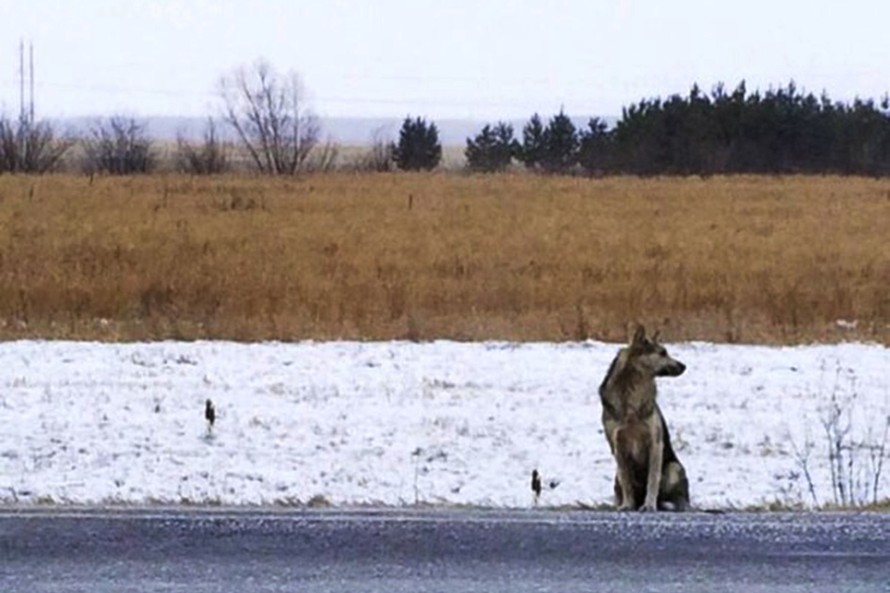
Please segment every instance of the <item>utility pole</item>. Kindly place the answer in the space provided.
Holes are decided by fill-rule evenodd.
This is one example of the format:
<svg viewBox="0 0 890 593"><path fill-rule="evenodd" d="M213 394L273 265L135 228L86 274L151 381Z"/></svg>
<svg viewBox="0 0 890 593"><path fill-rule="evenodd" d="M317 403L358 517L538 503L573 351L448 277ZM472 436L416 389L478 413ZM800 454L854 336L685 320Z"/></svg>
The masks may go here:
<svg viewBox="0 0 890 593"><path fill-rule="evenodd" d="M25 117L25 105L24 100L25 94L24 87L25 89L24 66L24 43L23 39L20 39L20 62L19 67L20 89L20 122L24 123Z"/></svg>
<svg viewBox="0 0 890 593"><path fill-rule="evenodd" d="M30 90L29 123L33 128L35 115L34 102L34 61L33 42L29 40L29 58Z"/></svg>

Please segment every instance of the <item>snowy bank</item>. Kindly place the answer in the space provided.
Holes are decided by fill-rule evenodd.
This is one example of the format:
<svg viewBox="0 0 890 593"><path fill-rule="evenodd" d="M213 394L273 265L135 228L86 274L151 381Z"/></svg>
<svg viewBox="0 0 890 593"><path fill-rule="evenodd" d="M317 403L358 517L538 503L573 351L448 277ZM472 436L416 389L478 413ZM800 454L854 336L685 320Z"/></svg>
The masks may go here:
<svg viewBox="0 0 890 593"><path fill-rule="evenodd" d="M541 505L597 505L610 502L614 465L602 433L597 388L618 345L598 343L293 343L238 344L225 342L113 344L25 341L0 343L0 503L120 504L304 504L314 498L338 505L450 504L519 507L533 504L528 480L533 467L560 484L542 495ZM702 507L744 507L749 505L814 503L801 463L805 457L818 504L833 501L825 423L835 403L850 427L848 442L880 443L890 410L890 350L882 346L853 344L778 348L691 343L668 346L672 355L689 365L683 377L659 380L659 401L667 417L674 444L689 474L693 504ZM857 449L851 486L867 497L876 449ZM206 398L215 402L218 418L210 435L202 413ZM879 483L878 498L890 497L890 478Z"/></svg>

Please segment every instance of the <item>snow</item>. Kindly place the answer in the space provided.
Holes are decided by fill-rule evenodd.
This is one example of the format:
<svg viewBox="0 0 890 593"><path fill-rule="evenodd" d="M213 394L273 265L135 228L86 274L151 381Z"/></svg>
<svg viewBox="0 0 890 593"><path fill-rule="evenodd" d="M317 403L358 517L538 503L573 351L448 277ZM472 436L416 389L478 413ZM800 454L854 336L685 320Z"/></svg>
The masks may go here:
<svg viewBox="0 0 890 593"><path fill-rule="evenodd" d="M77 342L20 341L0 343L0 504L135 504L295 505L321 501L336 505L472 505L498 507L531 507L530 474L534 468L559 485L542 493L540 506L610 504L614 466L601 427L597 388L619 345L600 343L315 342L246 344L219 342L106 344ZM780 503L794 505L833 502L824 423L836 404L851 442L881 443L890 412L890 349L868 344L774 347L686 343L667 345L671 354L689 367L681 377L659 379L659 401L668 420L674 445L689 474L693 505L706 508L736 508ZM857 496L871 500L872 457L859 448L850 477ZM207 398L215 403L218 420L210 433L203 416ZM890 497L889 479L879 483L878 498ZM816 500L801 470L805 456Z"/></svg>

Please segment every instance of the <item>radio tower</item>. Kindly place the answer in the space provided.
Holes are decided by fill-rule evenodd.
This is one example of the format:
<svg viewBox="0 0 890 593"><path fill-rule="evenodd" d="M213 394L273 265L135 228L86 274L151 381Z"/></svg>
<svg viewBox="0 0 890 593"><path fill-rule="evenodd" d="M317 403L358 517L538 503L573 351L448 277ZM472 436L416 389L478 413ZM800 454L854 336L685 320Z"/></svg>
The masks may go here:
<svg viewBox="0 0 890 593"><path fill-rule="evenodd" d="M34 95L34 62L33 43L29 41L29 102L26 110L25 95L25 62L24 41L23 38L20 42L19 76L20 80L20 124L32 126L35 118Z"/></svg>

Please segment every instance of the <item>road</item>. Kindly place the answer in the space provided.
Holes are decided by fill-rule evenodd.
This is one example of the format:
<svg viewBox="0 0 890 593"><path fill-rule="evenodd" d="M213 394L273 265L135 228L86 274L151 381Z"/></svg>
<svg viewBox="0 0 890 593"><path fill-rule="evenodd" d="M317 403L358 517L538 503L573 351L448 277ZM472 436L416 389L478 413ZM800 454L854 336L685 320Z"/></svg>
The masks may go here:
<svg viewBox="0 0 890 593"><path fill-rule="evenodd" d="M890 514L627 514L573 511L355 510L246 511L240 510L28 510L0 510L0 589L3 593L120 592L387 592L609 592L857 592L890 591Z"/></svg>

